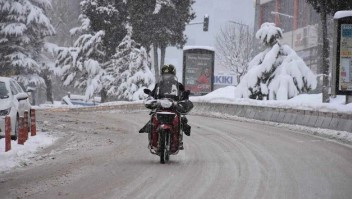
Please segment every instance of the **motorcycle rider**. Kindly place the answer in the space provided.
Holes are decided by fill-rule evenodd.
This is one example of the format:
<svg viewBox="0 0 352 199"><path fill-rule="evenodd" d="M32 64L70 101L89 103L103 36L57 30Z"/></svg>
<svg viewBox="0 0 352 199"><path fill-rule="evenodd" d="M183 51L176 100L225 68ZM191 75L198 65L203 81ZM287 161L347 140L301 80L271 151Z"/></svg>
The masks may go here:
<svg viewBox="0 0 352 199"><path fill-rule="evenodd" d="M178 85L178 92L179 92L177 96L181 96L178 98L173 99L177 102L172 106L179 112L182 114L185 114L189 112L193 107L193 103L189 100L189 91L185 91L185 87L181 83L177 82L176 78L176 69L173 65L169 64L170 65L164 65L161 69L161 74L162 80L158 83L155 86L153 90L149 96L155 99L159 99L163 98L162 93L169 93L173 89L170 87L169 91L161 91L160 85ZM191 126L188 125L188 121L186 117L183 115L181 118L181 124L183 132L188 136L190 136L191 130ZM151 133L152 125L150 121L141 129L140 129L139 133ZM156 106L150 104L146 104L146 107L150 109L154 109L155 107ZM183 143L181 142L180 150L181 149L182 151L183 147ZM169 86L163 86L163 88L167 87Z"/></svg>

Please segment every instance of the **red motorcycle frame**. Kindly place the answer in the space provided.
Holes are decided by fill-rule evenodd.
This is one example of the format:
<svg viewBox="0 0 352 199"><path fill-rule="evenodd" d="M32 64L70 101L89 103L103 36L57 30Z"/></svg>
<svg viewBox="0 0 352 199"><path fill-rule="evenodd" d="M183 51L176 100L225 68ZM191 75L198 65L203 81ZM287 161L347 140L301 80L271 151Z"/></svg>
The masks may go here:
<svg viewBox="0 0 352 199"><path fill-rule="evenodd" d="M171 109L167 109L161 108L163 109L158 109L154 112L151 113L152 117L151 118L151 132L149 135L149 148L151 153L160 156L160 163L164 163L169 160L169 156L178 154L179 150L179 146L182 139L181 130L181 114Z"/></svg>

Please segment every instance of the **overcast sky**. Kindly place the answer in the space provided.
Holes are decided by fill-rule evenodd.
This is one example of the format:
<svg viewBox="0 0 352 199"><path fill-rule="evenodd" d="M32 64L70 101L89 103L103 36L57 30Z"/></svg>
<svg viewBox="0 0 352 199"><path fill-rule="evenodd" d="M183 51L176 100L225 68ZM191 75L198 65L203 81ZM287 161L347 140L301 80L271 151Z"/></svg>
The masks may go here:
<svg viewBox="0 0 352 199"><path fill-rule="evenodd" d="M209 32L203 32L203 26L201 25L188 26L186 30L186 34L188 38L188 43L185 45L208 46L215 46L216 35L219 33L219 29L224 26L229 25L229 20L237 21L246 24L253 26L255 13L254 2L253 0L196 0L195 4L193 5L193 9L197 17L193 22L199 22L203 21L204 15L208 14L210 18ZM166 63L171 63L176 65L178 73L179 78L181 78L182 70L182 50L178 50L175 48L168 48L166 56ZM216 72L227 72L220 68L215 68Z"/></svg>

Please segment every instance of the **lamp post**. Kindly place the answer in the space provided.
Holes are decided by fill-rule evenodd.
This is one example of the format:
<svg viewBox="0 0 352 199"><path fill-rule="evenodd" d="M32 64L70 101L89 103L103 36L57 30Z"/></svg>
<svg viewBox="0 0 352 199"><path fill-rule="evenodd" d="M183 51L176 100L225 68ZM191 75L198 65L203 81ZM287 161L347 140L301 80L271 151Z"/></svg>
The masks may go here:
<svg viewBox="0 0 352 199"><path fill-rule="evenodd" d="M243 26L246 27L247 31L247 34L248 34L249 34L249 25L234 21L230 20L229 21L229 22L234 24L239 25L243 27ZM248 45L249 41L248 35L247 36L247 43Z"/></svg>
<svg viewBox="0 0 352 199"><path fill-rule="evenodd" d="M291 19L294 20L295 18L294 16L283 13L272 11L271 14L274 15L278 15L286 17ZM294 35L295 29L294 31L295 27L294 29L293 24L292 22L292 32L291 43L293 50L294 48Z"/></svg>
<svg viewBox="0 0 352 199"><path fill-rule="evenodd" d="M246 44L249 49L249 33L250 29L249 25L238 22L231 20L227 21L230 23L244 27L246 27L247 37L246 35L247 44ZM235 74L237 75L237 81L239 85L240 78L239 74ZM249 54L245 55L247 56L248 59Z"/></svg>
<svg viewBox="0 0 352 199"><path fill-rule="evenodd" d="M249 30L249 25L238 22L230 20L228 21L231 23L236 24L241 26L245 26L247 29L248 32Z"/></svg>

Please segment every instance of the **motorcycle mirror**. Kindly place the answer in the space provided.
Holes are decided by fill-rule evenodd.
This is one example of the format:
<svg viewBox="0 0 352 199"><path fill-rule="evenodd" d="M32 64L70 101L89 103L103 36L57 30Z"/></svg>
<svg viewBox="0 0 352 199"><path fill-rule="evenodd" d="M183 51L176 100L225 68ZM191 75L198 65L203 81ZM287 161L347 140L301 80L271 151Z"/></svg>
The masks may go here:
<svg viewBox="0 0 352 199"><path fill-rule="evenodd" d="M152 91L148 89L144 89L144 93L148 95L149 95L153 92Z"/></svg>

